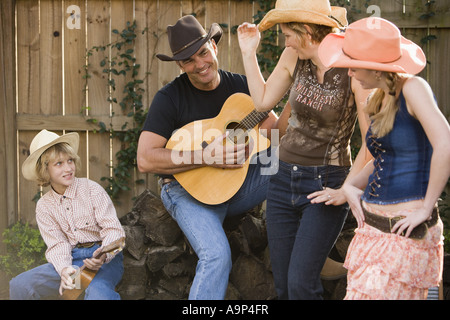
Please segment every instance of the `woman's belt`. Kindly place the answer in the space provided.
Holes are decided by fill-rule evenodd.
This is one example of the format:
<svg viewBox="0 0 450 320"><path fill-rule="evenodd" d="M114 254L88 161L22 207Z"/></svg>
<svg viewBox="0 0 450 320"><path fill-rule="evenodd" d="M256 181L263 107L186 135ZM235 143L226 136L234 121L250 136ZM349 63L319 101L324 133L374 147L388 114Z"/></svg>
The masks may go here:
<svg viewBox="0 0 450 320"><path fill-rule="evenodd" d="M392 229L396 222L406 217L404 216L387 217L368 212L364 207L361 202L361 206L365 217L365 223L371 226L376 228L381 231L387 233L392 233ZM408 238L417 239L422 239L426 236L428 228L434 226L438 221L439 217L438 208L434 207L432 214L431 219L424 222L415 227L410 234ZM401 235L405 236L405 230Z"/></svg>

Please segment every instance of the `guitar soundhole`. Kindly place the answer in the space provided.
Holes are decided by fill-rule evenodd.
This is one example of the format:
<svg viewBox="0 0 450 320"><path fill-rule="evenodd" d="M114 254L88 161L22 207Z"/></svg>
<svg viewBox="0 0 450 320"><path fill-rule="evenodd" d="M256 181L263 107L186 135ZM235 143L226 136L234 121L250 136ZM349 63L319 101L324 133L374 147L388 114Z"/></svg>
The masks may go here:
<svg viewBox="0 0 450 320"><path fill-rule="evenodd" d="M226 127L226 131L229 132L228 138L227 138L229 142L236 144L247 144L248 142L248 134L246 129L242 127L241 123L235 122L230 122Z"/></svg>

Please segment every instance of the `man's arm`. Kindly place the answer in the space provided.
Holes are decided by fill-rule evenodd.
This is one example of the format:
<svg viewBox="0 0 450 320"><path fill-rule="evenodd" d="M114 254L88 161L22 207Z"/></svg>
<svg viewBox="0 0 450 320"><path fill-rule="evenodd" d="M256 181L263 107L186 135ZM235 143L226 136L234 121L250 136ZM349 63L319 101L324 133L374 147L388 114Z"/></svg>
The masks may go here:
<svg viewBox="0 0 450 320"><path fill-rule="evenodd" d="M167 139L157 134L147 131L143 131L140 136L138 144L137 156L138 170L144 172L162 174L174 174L203 166L209 165L214 167L232 169L230 168L241 168L246 158L246 147L244 144L223 146L223 141L225 135L218 137L203 150L191 151L175 151L165 148ZM189 161L174 161L174 159L186 159ZM187 156L180 152L190 152ZM234 163L230 163L230 159L234 159Z"/></svg>
<svg viewBox="0 0 450 320"><path fill-rule="evenodd" d="M163 174L173 174L192 169L199 166L192 163L183 163L175 165L172 160L172 150L166 149L165 146L168 140L165 138L155 133L148 131L143 131L140 136L138 143L137 158L137 162L139 171Z"/></svg>

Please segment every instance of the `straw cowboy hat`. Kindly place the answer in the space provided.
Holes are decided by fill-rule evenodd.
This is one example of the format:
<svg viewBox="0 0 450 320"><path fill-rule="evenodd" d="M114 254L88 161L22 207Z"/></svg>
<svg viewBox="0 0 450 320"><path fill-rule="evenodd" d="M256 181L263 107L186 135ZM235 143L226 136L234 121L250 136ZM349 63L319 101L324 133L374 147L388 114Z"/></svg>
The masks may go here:
<svg viewBox="0 0 450 320"><path fill-rule="evenodd" d="M259 30L263 31L270 28L277 23L299 22L306 23L310 23L329 26L332 27L343 28L348 25L345 8L330 6L329 0L277 0L275 6L275 8L269 11L260 22L258 26Z"/></svg>
<svg viewBox="0 0 450 320"><path fill-rule="evenodd" d="M191 15L187 15L178 20L175 25L169 25L167 28L169 43L172 53L172 57L162 54L155 55L162 61L173 61L184 60L188 58L198 51L211 37L217 44L221 38L222 34L222 28L216 23L212 24L208 33L204 29L195 17Z"/></svg>
<svg viewBox="0 0 450 320"><path fill-rule="evenodd" d="M68 143L73 149L75 153L78 151L79 143L79 136L77 132L70 133L60 136L53 132L48 131L44 129L37 134L33 139L30 145L30 154L27 158L22 165L22 173L25 178L32 181L37 181L38 177L36 173L36 166L37 162L40 157L47 149L56 144L61 143Z"/></svg>
<svg viewBox="0 0 450 320"><path fill-rule="evenodd" d="M381 71L415 74L419 73L426 66L426 58L424 53L420 47L411 41L401 36L400 30L392 23L382 18L372 17L359 20L349 25L344 34L330 34L325 37L319 47L319 57L324 65L328 67L367 69Z"/></svg>

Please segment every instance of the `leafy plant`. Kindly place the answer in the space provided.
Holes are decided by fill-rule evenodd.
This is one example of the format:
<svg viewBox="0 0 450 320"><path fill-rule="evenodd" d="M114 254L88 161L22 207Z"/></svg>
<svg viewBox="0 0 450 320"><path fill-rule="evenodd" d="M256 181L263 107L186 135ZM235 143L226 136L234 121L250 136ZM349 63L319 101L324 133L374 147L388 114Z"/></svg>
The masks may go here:
<svg viewBox="0 0 450 320"><path fill-rule="evenodd" d="M258 61L262 72L267 71L265 72L271 73L275 67L284 48L284 45L278 45L278 37L280 32L279 28L270 28L262 33L260 42L261 48L258 54ZM273 9L275 6L276 0L257 0L256 2L259 6L257 13L253 16L255 24L258 24L269 10Z"/></svg>
<svg viewBox="0 0 450 320"><path fill-rule="evenodd" d="M23 272L38 266L47 262L45 256L46 245L41 236L39 230L19 221L15 224L3 232L3 241L6 245L6 254L0 256L0 269L13 277Z"/></svg>
<svg viewBox="0 0 450 320"><path fill-rule="evenodd" d="M112 30L113 33L118 35L120 39L115 42L102 46L95 46L86 52L88 58L96 52L105 52L109 48L112 56L106 56L100 61L100 65L103 69L102 71L106 76L109 93L108 102L119 105L122 111L131 120L122 125L121 130L114 130L112 124L108 125L95 119L90 119L87 121L98 124L100 133L108 132L111 138L117 138L121 143L121 148L115 155L117 160L112 168L112 177L102 177L101 181L109 181L106 190L113 200L117 200L120 192L130 190L131 170L137 166L136 160L137 144L141 128L145 120L146 116L142 102L142 96L145 91L141 86L144 80L139 78L140 65L134 56L134 43L138 34L136 20L133 23L127 22L126 27L120 32L116 29ZM117 87L114 76L122 76L127 79L129 79L122 89ZM120 102L114 95L116 91L121 89L124 96ZM88 63L85 67L85 76L86 81L90 78L89 69L90 65ZM142 35L148 30L144 29L141 33ZM142 180L138 180L134 183L142 183Z"/></svg>

